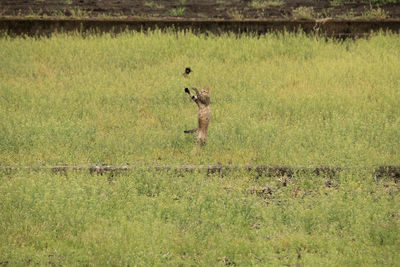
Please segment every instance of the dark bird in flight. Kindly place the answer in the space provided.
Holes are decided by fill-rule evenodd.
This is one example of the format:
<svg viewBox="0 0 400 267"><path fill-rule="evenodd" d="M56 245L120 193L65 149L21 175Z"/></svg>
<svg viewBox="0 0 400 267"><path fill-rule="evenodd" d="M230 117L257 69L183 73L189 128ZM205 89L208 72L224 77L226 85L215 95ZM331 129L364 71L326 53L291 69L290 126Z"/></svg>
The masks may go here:
<svg viewBox="0 0 400 267"><path fill-rule="evenodd" d="M183 74L184 77L186 77L192 72L194 72L189 68L191 67L187 67L186 69L185 67L185 72Z"/></svg>

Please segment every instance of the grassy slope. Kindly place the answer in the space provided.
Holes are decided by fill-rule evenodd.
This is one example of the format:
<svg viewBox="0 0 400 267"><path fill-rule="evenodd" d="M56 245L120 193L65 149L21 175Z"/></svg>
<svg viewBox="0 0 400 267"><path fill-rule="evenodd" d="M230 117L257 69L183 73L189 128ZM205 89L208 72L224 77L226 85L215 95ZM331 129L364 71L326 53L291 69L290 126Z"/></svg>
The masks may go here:
<svg viewBox="0 0 400 267"><path fill-rule="evenodd" d="M400 107L397 102L400 97L400 41L397 35L373 37L369 40L348 41L341 43L290 35L260 38L211 37L207 38L180 34L163 34L157 32L146 36L142 34L125 34L115 38L107 36L90 36L86 38L61 35L48 39L0 39L0 79L0 161L2 165L34 165L104 163L112 164L171 163L238 163L362 165L399 164ZM183 134L183 130L195 128L197 108L183 92L185 86L211 87L212 93L212 121L209 131L208 146L201 152L193 148L191 136ZM192 78L184 79L181 74L186 66L191 66L194 71Z"/></svg>

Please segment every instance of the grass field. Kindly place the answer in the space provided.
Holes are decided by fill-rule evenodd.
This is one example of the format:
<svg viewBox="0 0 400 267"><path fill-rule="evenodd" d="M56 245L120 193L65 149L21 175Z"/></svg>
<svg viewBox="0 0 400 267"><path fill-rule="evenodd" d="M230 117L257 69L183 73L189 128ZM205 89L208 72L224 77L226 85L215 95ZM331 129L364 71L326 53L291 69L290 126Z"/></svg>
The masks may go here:
<svg viewBox="0 0 400 267"><path fill-rule="evenodd" d="M369 40L347 41L343 43L315 39L300 35L268 36L262 38L208 37L156 32L151 34L124 34L115 39L109 36L89 36L85 38L68 35L59 35L49 39L17 38L0 38L0 79L0 161L2 165L105 164L146 164L151 163L186 164L245 164L258 163L300 165L359 165L398 164L400 157L400 106L397 101L400 97L400 42L397 35L377 36ZM211 87L212 116L207 147L201 152L192 147L192 136L184 135L183 130L196 128L197 108L183 91L190 86ZM194 70L193 76L186 80L181 74L188 65Z"/></svg>
<svg viewBox="0 0 400 267"><path fill-rule="evenodd" d="M389 181L376 182L368 173L346 173L335 179L330 187L325 186L326 179L309 175L296 176L284 185L275 178L257 177L247 173L237 173L224 177L197 174L178 176L171 173L136 172L113 177L97 176L81 173L71 173L66 176L55 175L49 172L30 173L19 172L11 175L2 174L0 186L0 263L8 262L10 266L20 266L29 264L75 266L167 266L211 266L233 264L241 266L309 265L328 266L358 266L374 265L397 266L400 260L400 201L399 186ZM269 190L262 191L267 186Z"/></svg>
<svg viewBox="0 0 400 267"><path fill-rule="evenodd" d="M321 266L398 265L400 258L400 186L389 179L377 181L370 170L376 165L400 165L400 37L393 34L378 34L367 39L340 41L319 39L298 34L268 35L261 37L207 36L157 31L148 34L126 33L118 36L100 35L81 36L60 34L49 38L0 38L0 164L16 166L45 166L61 164L128 164L135 166L158 164L241 164L330 165L348 167L337 177L314 176L306 173L291 178L263 177L238 171L223 177L196 173L182 175L171 172L141 171L113 175L93 176L80 171L61 175L46 171L0 171L0 265L19 266L31 264L73 266L143 266L288 265ZM207 145L202 149L193 145L193 136L183 134L183 130L195 128L197 108L184 93L184 87L211 87L212 117ZM195 71L188 79L182 73L188 65Z"/></svg>

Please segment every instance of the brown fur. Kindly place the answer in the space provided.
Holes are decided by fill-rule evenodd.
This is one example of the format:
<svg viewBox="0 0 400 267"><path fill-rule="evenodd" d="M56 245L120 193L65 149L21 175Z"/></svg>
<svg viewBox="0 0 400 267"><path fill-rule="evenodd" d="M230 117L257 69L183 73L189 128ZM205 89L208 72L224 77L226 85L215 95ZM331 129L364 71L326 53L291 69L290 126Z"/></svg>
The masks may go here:
<svg viewBox="0 0 400 267"><path fill-rule="evenodd" d="M205 145L207 137L208 128L210 120L211 115L210 108L210 89L203 89L199 92L196 87L192 87L196 94L196 95L192 94L186 87L185 91L198 106L198 128L193 130L185 131L185 133L195 133L195 143L200 142L201 145Z"/></svg>

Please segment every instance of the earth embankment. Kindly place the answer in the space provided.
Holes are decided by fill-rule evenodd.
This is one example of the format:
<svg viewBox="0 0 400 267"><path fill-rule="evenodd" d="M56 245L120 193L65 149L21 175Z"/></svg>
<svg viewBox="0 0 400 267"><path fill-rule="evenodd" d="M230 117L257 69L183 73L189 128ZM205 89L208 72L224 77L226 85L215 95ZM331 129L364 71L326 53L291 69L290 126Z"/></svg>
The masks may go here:
<svg viewBox="0 0 400 267"><path fill-rule="evenodd" d="M104 33L120 33L127 30L144 31L158 29L190 30L196 33L211 33L218 34L228 32L238 34L254 34L259 35L271 32L296 32L300 30L308 34L319 34L330 37L342 38L353 37L362 37L368 35L372 32L385 31L389 31L397 33L400 31L400 19L378 20L352 20L330 19L308 20L286 20L282 19L264 20L216 20L208 19L204 20L194 19L87 19L49 19L37 18L33 19L27 18L4 18L0 20L0 31L9 35L49 36L53 33L59 32Z"/></svg>

